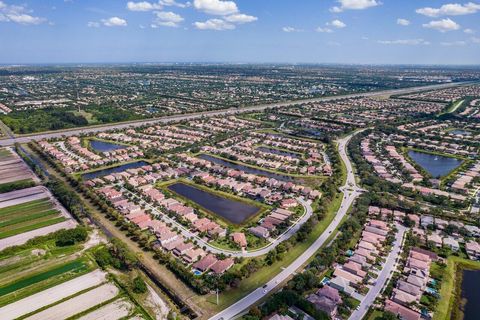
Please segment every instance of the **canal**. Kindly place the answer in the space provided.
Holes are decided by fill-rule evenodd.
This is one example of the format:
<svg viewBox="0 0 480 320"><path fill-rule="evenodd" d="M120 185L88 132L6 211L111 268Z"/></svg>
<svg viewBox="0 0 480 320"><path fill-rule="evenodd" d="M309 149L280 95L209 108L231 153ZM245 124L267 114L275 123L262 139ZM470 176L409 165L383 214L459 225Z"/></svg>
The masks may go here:
<svg viewBox="0 0 480 320"><path fill-rule="evenodd" d="M220 196L194 187L180 182L171 185L167 187L170 190L181 196L182 196L224 219L234 224L241 224L259 212L260 208L246 203L226 198Z"/></svg>
<svg viewBox="0 0 480 320"><path fill-rule="evenodd" d="M463 310L464 320L475 320L479 319L480 313L480 270L463 270L463 277L461 287L461 297Z"/></svg>

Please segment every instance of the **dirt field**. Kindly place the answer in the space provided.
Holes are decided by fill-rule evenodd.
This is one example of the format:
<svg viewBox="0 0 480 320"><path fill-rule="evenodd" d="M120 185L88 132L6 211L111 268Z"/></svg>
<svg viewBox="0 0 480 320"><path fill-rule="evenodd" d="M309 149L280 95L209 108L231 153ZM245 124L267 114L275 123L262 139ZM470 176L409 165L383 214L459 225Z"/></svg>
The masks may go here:
<svg viewBox="0 0 480 320"><path fill-rule="evenodd" d="M86 315L79 318L78 320L116 320L127 316L133 308L132 304L125 300L120 299L106 305Z"/></svg>
<svg viewBox="0 0 480 320"><path fill-rule="evenodd" d="M118 288L113 284L108 283L86 292L40 312L29 317L25 318L25 320L50 320L65 319L92 308L97 305L114 298L119 292Z"/></svg>
<svg viewBox="0 0 480 320"><path fill-rule="evenodd" d="M106 280L104 271L96 270L94 271L43 291L0 308L0 313L2 320L13 319L32 312L46 306L54 303L78 292L100 284Z"/></svg>
<svg viewBox="0 0 480 320"><path fill-rule="evenodd" d="M5 149L0 149L0 184L9 183L24 180L32 180L38 182L38 179L21 157L9 148Z"/></svg>

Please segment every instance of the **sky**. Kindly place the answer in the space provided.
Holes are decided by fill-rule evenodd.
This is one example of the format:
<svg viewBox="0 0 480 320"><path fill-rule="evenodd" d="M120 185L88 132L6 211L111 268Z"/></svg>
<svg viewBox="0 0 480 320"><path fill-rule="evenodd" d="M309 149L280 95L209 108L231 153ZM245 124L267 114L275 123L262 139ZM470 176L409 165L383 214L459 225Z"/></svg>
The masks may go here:
<svg viewBox="0 0 480 320"><path fill-rule="evenodd" d="M413 0L192 0L129 1L118 0L0 0L0 64L55 63L182 62L287 63L397 64L480 64L480 0L465 1Z"/></svg>

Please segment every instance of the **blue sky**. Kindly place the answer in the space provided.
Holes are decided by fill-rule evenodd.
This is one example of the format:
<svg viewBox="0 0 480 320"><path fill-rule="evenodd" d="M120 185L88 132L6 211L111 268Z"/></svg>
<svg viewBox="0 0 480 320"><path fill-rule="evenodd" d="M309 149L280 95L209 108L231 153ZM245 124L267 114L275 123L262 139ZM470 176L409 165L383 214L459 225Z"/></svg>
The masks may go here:
<svg viewBox="0 0 480 320"><path fill-rule="evenodd" d="M41 0L0 0L0 63L139 62L258 62L325 63L398 64L480 64L480 1L367 0L190 0L132 1L114 0Z"/></svg>

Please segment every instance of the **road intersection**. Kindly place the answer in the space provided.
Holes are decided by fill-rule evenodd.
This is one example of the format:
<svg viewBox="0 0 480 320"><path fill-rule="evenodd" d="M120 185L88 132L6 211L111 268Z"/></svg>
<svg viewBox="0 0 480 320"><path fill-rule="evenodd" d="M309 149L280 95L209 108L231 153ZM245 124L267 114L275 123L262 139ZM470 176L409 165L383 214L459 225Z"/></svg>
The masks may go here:
<svg viewBox="0 0 480 320"><path fill-rule="evenodd" d="M305 264L326 242L329 237L338 227L357 197L364 191L357 186L352 165L347 154L347 146L353 136L362 131L357 131L338 141L338 150L347 170L347 178L345 183L340 189L343 193L341 205L337 212L335 217L330 224L311 246L304 251L297 259L269 281L262 287L258 288L240 300L233 304L209 319L211 320L223 320L232 319L255 304L275 289L281 283L286 280Z"/></svg>

